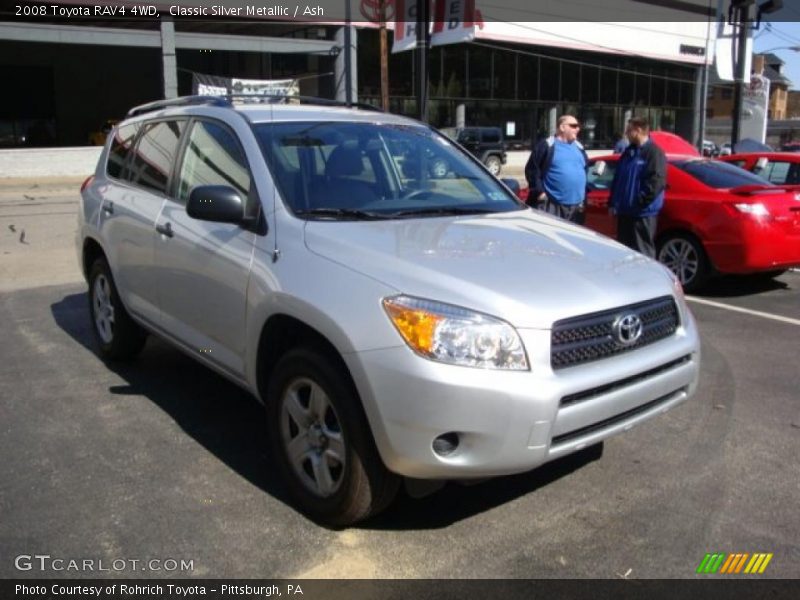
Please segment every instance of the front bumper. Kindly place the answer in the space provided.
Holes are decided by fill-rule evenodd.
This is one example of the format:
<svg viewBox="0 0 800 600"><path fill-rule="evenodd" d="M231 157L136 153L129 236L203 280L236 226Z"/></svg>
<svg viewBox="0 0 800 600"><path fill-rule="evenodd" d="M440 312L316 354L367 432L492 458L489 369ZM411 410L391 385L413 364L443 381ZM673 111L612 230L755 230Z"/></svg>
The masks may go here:
<svg viewBox="0 0 800 600"><path fill-rule="evenodd" d="M459 479L488 477L527 471L556 458L575 452L664 412L691 397L697 386L700 358L697 331L690 313L685 309L681 326L675 335L629 353L557 371L550 369L550 332L545 330L520 330L532 368L525 372L507 372L444 365L421 358L404 346L349 355L348 362L362 398L380 454L389 469L406 477L434 479ZM433 439L448 432L457 432L460 442L456 451L444 458L433 451Z"/></svg>

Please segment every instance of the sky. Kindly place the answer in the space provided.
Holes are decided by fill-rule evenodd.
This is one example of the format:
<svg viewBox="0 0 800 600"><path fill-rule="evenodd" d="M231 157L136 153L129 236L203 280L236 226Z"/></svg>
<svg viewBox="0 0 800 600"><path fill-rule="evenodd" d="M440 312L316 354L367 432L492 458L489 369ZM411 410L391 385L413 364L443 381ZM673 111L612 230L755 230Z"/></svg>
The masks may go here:
<svg viewBox="0 0 800 600"><path fill-rule="evenodd" d="M792 89L800 91L800 52L795 52L784 47L791 46L797 46L800 50L800 3L795 0L785 0L783 9L772 15L765 15L766 20L774 16L776 19L763 23L758 31L754 33L754 50L758 52L771 51L778 56L785 62L784 73L792 82Z"/></svg>

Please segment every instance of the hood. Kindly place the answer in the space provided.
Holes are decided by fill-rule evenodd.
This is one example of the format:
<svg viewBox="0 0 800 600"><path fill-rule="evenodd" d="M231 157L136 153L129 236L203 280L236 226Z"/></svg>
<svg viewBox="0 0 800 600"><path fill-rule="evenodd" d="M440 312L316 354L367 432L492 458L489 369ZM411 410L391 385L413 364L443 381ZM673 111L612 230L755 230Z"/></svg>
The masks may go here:
<svg viewBox="0 0 800 600"><path fill-rule="evenodd" d="M616 307L672 293L672 284L663 267L599 234L532 210L487 215L382 221L309 221L305 227L305 242L310 251L376 279L404 294L452 304L502 318L519 328L549 329L556 320Z"/></svg>

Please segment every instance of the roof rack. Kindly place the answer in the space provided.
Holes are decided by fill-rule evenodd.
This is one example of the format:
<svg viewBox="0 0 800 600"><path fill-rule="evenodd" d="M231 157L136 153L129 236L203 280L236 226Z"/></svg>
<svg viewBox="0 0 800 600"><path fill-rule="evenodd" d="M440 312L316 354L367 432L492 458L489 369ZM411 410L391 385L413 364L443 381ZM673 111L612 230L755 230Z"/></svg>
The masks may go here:
<svg viewBox="0 0 800 600"><path fill-rule="evenodd" d="M298 96L251 94L234 93L232 94L210 95L195 95L151 102L132 108L127 114L127 118L166 108L173 107L200 105L223 107L229 107L238 101L242 103L266 103L270 104L277 103L287 104L291 103L346 107L379 112L383 112L381 108L367 103L348 103L341 101L310 96Z"/></svg>
<svg viewBox="0 0 800 600"><path fill-rule="evenodd" d="M348 107L374 111L383 112L381 108L371 104L354 102L349 103L342 101L311 96L286 95L250 94L238 93L235 93L218 96L227 99L235 103L238 100L250 100L254 103L290 103L307 104L327 106L333 106Z"/></svg>
<svg viewBox="0 0 800 600"><path fill-rule="evenodd" d="M136 116L165 108L174 107L198 105L206 105L224 107L228 107L232 104L224 96L196 95L192 96L185 96L171 99L159 100L137 106L133 108L127 113L126 118Z"/></svg>

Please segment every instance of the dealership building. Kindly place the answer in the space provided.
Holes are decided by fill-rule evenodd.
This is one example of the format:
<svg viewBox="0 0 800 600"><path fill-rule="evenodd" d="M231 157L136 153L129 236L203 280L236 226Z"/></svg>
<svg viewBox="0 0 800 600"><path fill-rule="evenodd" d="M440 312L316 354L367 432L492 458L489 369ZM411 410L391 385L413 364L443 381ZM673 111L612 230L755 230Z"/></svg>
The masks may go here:
<svg viewBox="0 0 800 600"><path fill-rule="evenodd" d="M3 9L0 25L0 75L7 91L0 99L0 146L86 145L107 120L120 119L132 105L192 92L196 74L251 80L295 80L301 95L343 99L347 62L357 101L380 105L380 47L378 26L363 20L364 11L354 10L349 62L342 20L317 23L245 17L169 16L168 4L157 2L162 16L71 16L14 14L14 6ZM485 8L484 21L476 27L472 41L433 47L429 55L429 122L438 128L462 124L500 126L510 144L523 145L552 130L556 114L575 113L584 124L583 139L589 147L608 147L631 114L649 117L654 126L696 140L698 136L704 65L713 58L714 23L690 13L684 21L597 23L567 21L517 22L493 19ZM417 112L413 50L389 55L388 77L391 112L414 116ZM81 6L89 3L71 0L61 6Z"/></svg>

